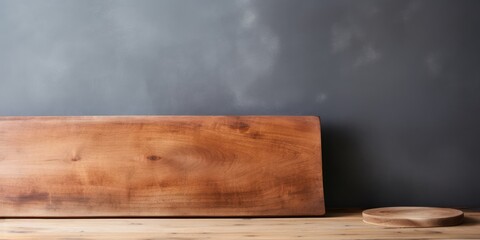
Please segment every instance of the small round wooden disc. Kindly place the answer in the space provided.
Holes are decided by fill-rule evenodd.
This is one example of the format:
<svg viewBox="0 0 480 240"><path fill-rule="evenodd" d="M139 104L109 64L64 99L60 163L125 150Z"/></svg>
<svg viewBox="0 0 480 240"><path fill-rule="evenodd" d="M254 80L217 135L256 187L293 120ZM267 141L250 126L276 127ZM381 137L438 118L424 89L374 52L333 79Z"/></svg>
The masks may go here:
<svg viewBox="0 0 480 240"><path fill-rule="evenodd" d="M383 208L378 208L366 210L362 212L363 221L370 224L393 227L432 227L451 226L460 224L463 220L464 214L462 211L454 209L446 208L422 207L387 207Z"/></svg>

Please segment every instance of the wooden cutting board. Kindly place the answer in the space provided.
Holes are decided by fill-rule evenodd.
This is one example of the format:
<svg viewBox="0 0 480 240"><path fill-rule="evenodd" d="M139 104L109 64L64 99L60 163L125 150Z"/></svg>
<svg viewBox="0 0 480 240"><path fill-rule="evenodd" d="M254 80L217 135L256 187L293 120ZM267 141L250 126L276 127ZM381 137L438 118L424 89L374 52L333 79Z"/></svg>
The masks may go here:
<svg viewBox="0 0 480 240"><path fill-rule="evenodd" d="M0 117L0 217L13 217L168 216L317 216L325 213L322 179L320 125L318 117L284 116L104 116L83 117Z"/></svg>
<svg viewBox="0 0 480 240"><path fill-rule="evenodd" d="M385 207L383 208L377 208L365 210L362 214L364 222L376 225L392 227L441 227L457 225L462 223L465 214L460 210L448 208L428 207Z"/></svg>

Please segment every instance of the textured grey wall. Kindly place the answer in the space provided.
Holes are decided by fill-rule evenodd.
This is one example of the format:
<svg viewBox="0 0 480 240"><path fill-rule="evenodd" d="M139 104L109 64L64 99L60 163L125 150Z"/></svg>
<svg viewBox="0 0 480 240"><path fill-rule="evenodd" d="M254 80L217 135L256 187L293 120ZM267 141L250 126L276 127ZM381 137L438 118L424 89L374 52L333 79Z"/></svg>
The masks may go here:
<svg viewBox="0 0 480 240"><path fill-rule="evenodd" d="M325 180L328 207L403 205L428 205L480 207L480 161L478 152L480 131L480 1L353 1L279 0L237 1L215 0L122 1L48 0L36 1L0 0L0 115L88 115L153 114L253 114L321 115L323 123Z"/></svg>

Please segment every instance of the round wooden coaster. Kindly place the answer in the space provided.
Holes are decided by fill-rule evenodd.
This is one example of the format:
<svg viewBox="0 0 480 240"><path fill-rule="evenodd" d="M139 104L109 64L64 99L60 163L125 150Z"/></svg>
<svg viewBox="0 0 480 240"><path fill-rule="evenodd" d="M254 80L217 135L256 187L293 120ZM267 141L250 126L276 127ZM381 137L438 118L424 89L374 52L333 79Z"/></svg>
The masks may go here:
<svg viewBox="0 0 480 240"><path fill-rule="evenodd" d="M451 226L460 224L462 222L464 215L462 211L454 209L446 208L422 207L387 207L383 208L378 208L366 210L362 212L363 221L370 224L393 227L432 227Z"/></svg>

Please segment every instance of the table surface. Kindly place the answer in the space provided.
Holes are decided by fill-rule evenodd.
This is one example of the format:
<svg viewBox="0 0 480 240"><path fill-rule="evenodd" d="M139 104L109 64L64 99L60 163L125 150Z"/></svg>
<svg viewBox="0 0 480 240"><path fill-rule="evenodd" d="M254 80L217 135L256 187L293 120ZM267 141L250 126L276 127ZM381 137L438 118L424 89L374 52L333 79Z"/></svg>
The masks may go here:
<svg viewBox="0 0 480 240"><path fill-rule="evenodd" d="M465 220L462 225L450 227L428 228L401 228L381 227L367 224L362 222L361 211L357 210L330 210L325 217L313 218L185 218L123 218L43 219L14 218L0 219L0 239L137 239L180 239L184 240L193 239L480 239L480 211L465 211Z"/></svg>

